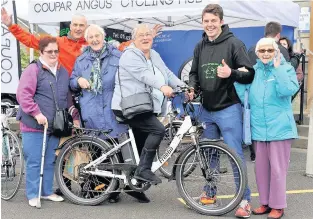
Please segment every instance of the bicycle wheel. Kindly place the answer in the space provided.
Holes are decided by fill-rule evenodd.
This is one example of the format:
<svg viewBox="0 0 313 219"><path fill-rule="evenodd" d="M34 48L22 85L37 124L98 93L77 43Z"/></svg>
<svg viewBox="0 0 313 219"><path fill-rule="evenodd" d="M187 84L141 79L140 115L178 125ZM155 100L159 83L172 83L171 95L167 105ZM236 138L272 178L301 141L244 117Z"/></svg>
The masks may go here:
<svg viewBox="0 0 313 219"><path fill-rule="evenodd" d="M2 135L2 154L1 177L1 198L5 200L9 200L15 196L18 191L22 181L24 168L24 163L22 149L19 138L17 137L15 133L9 130L5 130Z"/></svg>
<svg viewBox="0 0 313 219"><path fill-rule="evenodd" d="M199 146L199 154L197 151L195 146L190 146L182 155L178 163L176 174L176 181L179 193L188 206L201 214L213 216L219 216L228 213L238 206L243 197L247 182L247 173L239 157L228 146L221 142L209 141L202 141ZM193 156L197 156L200 163L190 176L186 178L183 173L186 166L190 165L189 163ZM201 202L201 198L204 194L212 198L210 204ZM224 174L220 173L219 168L220 166L227 167L234 170ZM206 176L205 178L201 167L202 165Z"/></svg>
<svg viewBox="0 0 313 219"><path fill-rule="evenodd" d="M170 178L172 174L172 170L174 166L175 162L182 151L189 145L191 140L190 140L188 136L186 136L182 141L178 147L176 149L172 155L164 164L164 165L159 168L159 170L165 178ZM169 123L165 127L165 135L158 149L157 150L156 157L157 159L161 158L169 146L178 130L183 122L178 120L179 121L174 121L171 128ZM194 164L189 166L189 168L186 168L185 171L184 175L185 177L189 175L196 167L196 162L194 162Z"/></svg>
<svg viewBox="0 0 313 219"><path fill-rule="evenodd" d="M105 141L101 139L90 136L81 136L81 137L73 139L73 141L68 142L62 149L56 161L56 171L55 169L56 180L60 189L66 198L75 204L84 205L97 205L108 199L111 192L115 190L118 184L117 179L113 178L108 178L92 175L82 171L83 167L90 162L98 158L103 154L111 149L111 145ZM110 164L119 163L118 157L114 155L102 162L102 164ZM112 174L118 174L118 171L112 170Z"/></svg>

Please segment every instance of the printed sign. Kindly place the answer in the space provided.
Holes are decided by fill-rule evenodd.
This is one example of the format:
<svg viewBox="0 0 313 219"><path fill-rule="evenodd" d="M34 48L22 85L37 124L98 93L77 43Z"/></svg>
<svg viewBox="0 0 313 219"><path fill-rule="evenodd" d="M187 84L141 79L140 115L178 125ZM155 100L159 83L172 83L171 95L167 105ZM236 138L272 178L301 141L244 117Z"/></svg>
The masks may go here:
<svg viewBox="0 0 313 219"><path fill-rule="evenodd" d="M187 12L189 13L192 8L198 14L208 2L204 0L71 0L51 0L47 1L31 0L29 2L29 22L32 23L58 22L65 21L70 21L73 14L84 14L89 20L93 20L119 18L127 18L142 17L167 16L170 14L176 14L181 15Z"/></svg>
<svg viewBox="0 0 313 219"><path fill-rule="evenodd" d="M301 10L299 17L299 29L302 33L303 32L309 33L310 29L310 7L302 7Z"/></svg>
<svg viewBox="0 0 313 219"><path fill-rule="evenodd" d="M17 89L19 78L19 71L18 62L19 58L18 56L17 41L14 36L13 36L5 25L1 22L1 93L6 93L15 94ZM8 12L14 16L12 0L1 0L1 7L5 7ZM14 17L11 18L14 20Z"/></svg>

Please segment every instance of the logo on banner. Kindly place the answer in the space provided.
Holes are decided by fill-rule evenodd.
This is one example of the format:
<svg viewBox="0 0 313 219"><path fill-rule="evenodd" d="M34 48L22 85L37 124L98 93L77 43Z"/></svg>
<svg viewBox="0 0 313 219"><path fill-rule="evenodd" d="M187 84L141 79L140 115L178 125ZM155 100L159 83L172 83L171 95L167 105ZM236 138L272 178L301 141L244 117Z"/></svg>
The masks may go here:
<svg viewBox="0 0 313 219"><path fill-rule="evenodd" d="M5 25L1 23L1 92L4 93L8 93L15 94L17 89L19 79L19 75L18 60L19 59L17 51L17 42L14 36L13 36ZM12 12L13 11L13 7L12 0L8 0L6 1L2 1L2 7L5 7L8 11ZM11 18L14 19L14 17Z"/></svg>

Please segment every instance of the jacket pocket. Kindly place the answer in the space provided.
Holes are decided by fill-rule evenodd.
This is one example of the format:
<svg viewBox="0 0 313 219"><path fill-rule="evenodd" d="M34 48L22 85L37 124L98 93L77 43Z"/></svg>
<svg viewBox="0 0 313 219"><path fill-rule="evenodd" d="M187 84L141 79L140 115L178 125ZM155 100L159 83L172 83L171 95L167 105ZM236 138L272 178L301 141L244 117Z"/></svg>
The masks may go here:
<svg viewBox="0 0 313 219"><path fill-rule="evenodd" d="M279 140L283 140L285 139L284 136L288 135L288 133L292 132L292 124L291 119L288 114L287 112L281 112L279 116L275 117L277 118L272 117L272 121L268 121L268 126L267 124L268 131L267 129L268 138L271 139Z"/></svg>

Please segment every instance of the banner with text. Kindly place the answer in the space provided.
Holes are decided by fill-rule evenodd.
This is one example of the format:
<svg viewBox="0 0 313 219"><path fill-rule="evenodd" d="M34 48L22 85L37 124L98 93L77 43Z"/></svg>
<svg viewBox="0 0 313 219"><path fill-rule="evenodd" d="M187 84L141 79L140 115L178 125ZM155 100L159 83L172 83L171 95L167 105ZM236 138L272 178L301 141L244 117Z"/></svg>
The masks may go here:
<svg viewBox="0 0 313 219"><path fill-rule="evenodd" d="M19 71L18 62L19 58L18 53L17 41L14 36L13 36L5 25L1 22L1 93L6 93L15 94L17 89L19 78ZM1 0L1 7L5 7L8 12L14 16L13 9L13 5L12 0ZM11 18L14 20L14 17Z"/></svg>
<svg viewBox="0 0 313 219"><path fill-rule="evenodd" d="M104 28L104 30L106 34L105 40L108 42L112 40L115 40L121 43L121 42L125 42L131 40L131 33L123 31L123 30L116 29L110 28ZM59 36L67 36L67 35L70 30L70 22L60 22L60 32Z"/></svg>
<svg viewBox="0 0 313 219"><path fill-rule="evenodd" d="M151 17L170 16L189 14L187 15L199 14L208 3L208 0L72 0L74 1L66 0L47 0L43 1L37 0L29 0L29 23L44 23L53 22L70 21L73 14L78 13L83 14L88 17L88 20L97 20L117 18L138 18ZM210 1L210 3L215 2L219 2L217 1Z"/></svg>

